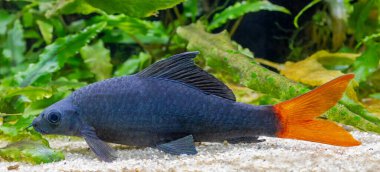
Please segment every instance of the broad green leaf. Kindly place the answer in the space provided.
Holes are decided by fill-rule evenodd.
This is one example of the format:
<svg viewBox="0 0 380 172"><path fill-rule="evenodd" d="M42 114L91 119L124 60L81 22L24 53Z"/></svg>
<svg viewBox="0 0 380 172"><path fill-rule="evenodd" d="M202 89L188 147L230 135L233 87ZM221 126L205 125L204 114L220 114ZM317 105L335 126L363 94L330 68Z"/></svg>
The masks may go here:
<svg viewBox="0 0 380 172"><path fill-rule="evenodd" d="M367 0L363 1L360 1L356 2L353 6L353 11L351 15L349 17L349 24L354 31L354 34L353 34L357 41L361 41L365 36L373 34L377 32L380 25L378 14L378 12L380 9L380 1L376 0Z"/></svg>
<svg viewBox="0 0 380 172"><path fill-rule="evenodd" d="M148 44L165 44L169 39L169 34L161 22L155 21L149 21L131 17L123 15L109 15L106 17L101 17L97 19L100 21L106 20L109 27L105 31L106 35L102 38L105 42L120 43L136 43L137 40L139 43Z"/></svg>
<svg viewBox="0 0 380 172"><path fill-rule="evenodd" d="M33 164L37 164L53 162L59 161L64 159L65 158L62 152L60 151L55 150L51 149L48 145L45 145L40 142L36 141L23 141L19 142L13 143L5 147L0 149L0 156L4 159L10 161L20 161L27 162Z"/></svg>
<svg viewBox="0 0 380 172"><path fill-rule="evenodd" d="M151 58L150 55L142 52L137 55L133 56L127 60L116 70L114 75L117 76L121 76L130 75L135 73L143 69L147 63L150 59Z"/></svg>
<svg viewBox="0 0 380 172"><path fill-rule="evenodd" d="M50 24L41 20L37 20L37 24L43 37L43 38L47 44L50 44L52 40L53 36L52 33L53 35L53 26Z"/></svg>
<svg viewBox="0 0 380 172"><path fill-rule="evenodd" d="M108 27L109 26L116 27L130 34L147 34L149 30L158 29L156 25L160 25L160 23L158 22L154 22L140 19L131 17L124 15L109 15L105 17L107 18L101 18L98 20L107 20Z"/></svg>
<svg viewBox="0 0 380 172"><path fill-rule="evenodd" d="M94 7L98 8L110 14L119 13L123 13L129 16L136 17L147 17L152 15L158 11L159 10L167 9L173 7L178 4L184 1L182 0L153 0L155 1L149 0L106 0L108 1L102 0L87 0L85 1Z"/></svg>
<svg viewBox="0 0 380 172"><path fill-rule="evenodd" d="M95 74L98 81L110 78L112 70L112 64L110 63L111 59L109 50L105 48L103 43L101 40L92 45L88 45L84 47L81 48L80 53L85 63L90 70L91 72Z"/></svg>
<svg viewBox="0 0 380 172"><path fill-rule="evenodd" d="M158 30L151 30L146 34L140 34L132 35L124 31L118 30L108 30L108 29L104 31L105 35L102 39L105 43L109 43L130 44L136 44L137 42L143 44L159 44L164 45L168 43L169 37L165 32L165 34L157 33Z"/></svg>
<svg viewBox="0 0 380 172"><path fill-rule="evenodd" d="M16 80L18 81L19 85L23 87L31 84L41 77L41 76L49 74L58 70L62 67L67 59L77 54L80 49L84 46L100 32L107 24L102 22L102 23L95 24L85 29L81 32L77 34L67 36L62 38L58 38L55 42L47 46L42 53L39 58L38 63L30 64L26 71L19 72L16 76Z"/></svg>
<svg viewBox="0 0 380 172"><path fill-rule="evenodd" d="M25 96L30 100L32 101L39 100L46 98L48 98L52 96L52 90L49 88L33 87L30 86L26 87L13 87L9 89L7 89L4 98L9 98L11 97L20 95Z"/></svg>
<svg viewBox="0 0 380 172"><path fill-rule="evenodd" d="M35 23L34 19L35 21L35 15L34 17L32 13L34 12L31 10L28 11L24 11L22 17L22 21L24 28L31 27L35 24L34 21Z"/></svg>
<svg viewBox="0 0 380 172"><path fill-rule="evenodd" d="M1 132L0 133L3 135L7 135L11 137L13 137L17 136L18 132L16 128L12 126L8 126L2 125L0 126L0 130Z"/></svg>
<svg viewBox="0 0 380 172"><path fill-rule="evenodd" d="M5 117L9 117L4 124L0 126L0 138L4 140L9 139L7 140L17 141L21 139L22 139L28 134L30 134L25 128L31 124L34 118L34 116L28 116L24 117L20 114L8 114L2 113L1 115ZM38 133L35 137L36 138L38 139ZM34 136L30 137L34 138ZM13 116L13 119L9 119L12 118Z"/></svg>
<svg viewBox="0 0 380 172"><path fill-rule="evenodd" d="M0 35L4 35L6 32L8 24L11 22L14 16L15 15L10 14L6 11L2 10L0 10Z"/></svg>
<svg viewBox="0 0 380 172"><path fill-rule="evenodd" d="M258 92L260 92L283 101L290 99L307 92L311 90L303 85L290 80L259 65L252 59L241 53L232 53L230 51L237 52L238 47L231 40L227 32L224 32L216 34L207 33L204 26L199 23L187 26L178 28L177 31L178 35L188 41L187 49L191 51L195 50L200 51L200 56L204 58L208 66L223 73L230 78L234 82L244 85ZM331 120L355 127L367 131L371 131L380 133L380 118L376 117L362 109L356 111L352 111L357 104L347 105L339 103L338 104L325 113L324 116Z"/></svg>
<svg viewBox="0 0 380 172"><path fill-rule="evenodd" d="M358 82L362 82L366 80L369 75L374 72L375 72L379 65L380 55L380 43L374 42L375 41L370 41L365 44L366 45L366 49L359 58L355 61L354 66L354 73L356 74L355 78Z"/></svg>
<svg viewBox="0 0 380 172"><path fill-rule="evenodd" d="M74 90L87 85L87 83L83 82L79 82L75 80L68 80L67 78L63 77L62 77L58 79L49 83L49 87L50 86L57 89L57 91L62 92L66 92L64 93L71 91L69 90Z"/></svg>
<svg viewBox="0 0 380 172"><path fill-rule="evenodd" d="M208 30L212 30L219 27L224 24L229 20L232 20L247 14L245 13L256 12L263 10L274 11L282 12L287 14L291 14L290 13L286 8L270 3L272 2L266 1L245 1L241 2L238 2L222 11L221 13L215 14L209 26L208 25Z"/></svg>
<svg viewBox="0 0 380 172"><path fill-rule="evenodd" d="M24 110L29 109L30 105L37 101L40 101L45 100L49 98L53 95L53 92L51 88L33 87L29 86L27 87L10 87L2 91L3 92L0 96L0 116L8 116L27 115L23 117L25 117L30 115L30 113L26 114L25 115Z"/></svg>
<svg viewBox="0 0 380 172"><path fill-rule="evenodd" d="M82 14L87 15L98 11L100 11L89 4L84 0L57 0L54 4L53 8L52 8L46 12L46 15L49 17L56 15L65 14Z"/></svg>
<svg viewBox="0 0 380 172"><path fill-rule="evenodd" d="M25 46L25 42L23 39L23 29L21 24L19 20L16 20L13 25L13 29L8 30L7 37L4 47L3 52L4 57L9 58L12 63L13 67L19 64L24 61L24 56L23 54L26 48Z"/></svg>
<svg viewBox="0 0 380 172"><path fill-rule="evenodd" d="M194 22L196 18L200 13L200 8L198 8L199 1L197 0L185 0L183 4L184 8L184 15L187 17L192 18L190 19Z"/></svg>

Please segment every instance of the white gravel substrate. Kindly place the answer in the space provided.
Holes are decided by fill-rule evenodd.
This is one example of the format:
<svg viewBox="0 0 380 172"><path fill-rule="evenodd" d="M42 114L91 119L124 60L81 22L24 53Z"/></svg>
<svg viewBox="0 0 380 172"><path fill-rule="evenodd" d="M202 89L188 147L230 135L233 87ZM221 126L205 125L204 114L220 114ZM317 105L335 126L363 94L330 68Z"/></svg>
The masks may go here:
<svg viewBox="0 0 380 172"><path fill-rule="evenodd" d="M8 167L13 166L18 166L17 170L22 171L89 171L219 171L327 171L380 171L380 135L356 131L351 133L364 144L360 146L354 147L338 147L315 143L293 140L261 137L267 141L261 143L251 144L240 144L204 143L196 147L199 153L194 156L180 155L182 156L175 156L169 155L152 148L130 148L117 145L112 145L116 150L119 157L115 162L107 163L98 161L95 156L88 148L85 142L81 140L74 140L69 141L69 137L50 140L51 147L65 151L66 160L53 163L38 165L31 165L23 163L13 162L0 162L0 171L8 171Z"/></svg>

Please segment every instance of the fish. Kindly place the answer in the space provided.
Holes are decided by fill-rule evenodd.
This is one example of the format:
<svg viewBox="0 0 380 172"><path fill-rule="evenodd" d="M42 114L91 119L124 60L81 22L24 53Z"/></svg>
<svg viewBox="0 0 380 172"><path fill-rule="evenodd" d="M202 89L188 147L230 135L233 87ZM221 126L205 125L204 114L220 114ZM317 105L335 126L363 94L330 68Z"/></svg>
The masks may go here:
<svg viewBox="0 0 380 172"><path fill-rule="evenodd" d="M354 74L347 74L339 77L309 92L295 98L273 105L262 105L258 106L237 102L234 94L226 85L196 65L193 60L200 52L184 52L157 62L138 73L131 75L112 78L90 84L75 91L67 97L46 108L32 123L33 128L41 134L51 134L83 137L90 148L101 161L111 162L117 158L114 151L107 143L113 143L141 147L151 147L173 155L196 155L197 151L194 142L209 142L252 143L262 142L258 136L264 136L302 140L340 146L356 146L362 144L336 123L318 117L336 104L341 98L349 82L354 78Z"/></svg>

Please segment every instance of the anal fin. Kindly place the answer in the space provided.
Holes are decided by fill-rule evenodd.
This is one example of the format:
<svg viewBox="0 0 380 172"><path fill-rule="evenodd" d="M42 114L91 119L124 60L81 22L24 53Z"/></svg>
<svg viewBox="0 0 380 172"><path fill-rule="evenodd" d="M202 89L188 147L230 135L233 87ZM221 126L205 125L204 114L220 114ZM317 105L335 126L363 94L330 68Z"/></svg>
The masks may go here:
<svg viewBox="0 0 380 172"><path fill-rule="evenodd" d="M170 142L157 145L157 146L155 147L164 152L175 155L179 155L184 154L193 155L197 154L197 151L194 144L194 140L192 135L188 135L188 136L175 140L174 140Z"/></svg>

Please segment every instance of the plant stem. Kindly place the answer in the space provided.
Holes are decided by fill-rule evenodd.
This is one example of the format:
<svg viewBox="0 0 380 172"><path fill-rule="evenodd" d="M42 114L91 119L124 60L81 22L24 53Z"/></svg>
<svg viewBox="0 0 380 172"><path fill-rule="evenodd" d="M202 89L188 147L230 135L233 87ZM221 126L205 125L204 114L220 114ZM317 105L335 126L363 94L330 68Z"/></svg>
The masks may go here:
<svg viewBox="0 0 380 172"><path fill-rule="evenodd" d="M153 56L154 55L150 52L149 48L146 47L138 38L131 34L127 34L142 48L143 48L144 51L148 53L152 58Z"/></svg>
<svg viewBox="0 0 380 172"><path fill-rule="evenodd" d="M255 61L261 64L263 64L267 66L271 67L277 70L277 71L281 71L282 68L284 68L282 64L276 63L265 59L259 58L255 58Z"/></svg>
<svg viewBox="0 0 380 172"><path fill-rule="evenodd" d="M230 32L230 37L233 37L234 34L242 21L244 17L245 16L243 16L239 17L239 18L234 24Z"/></svg>

